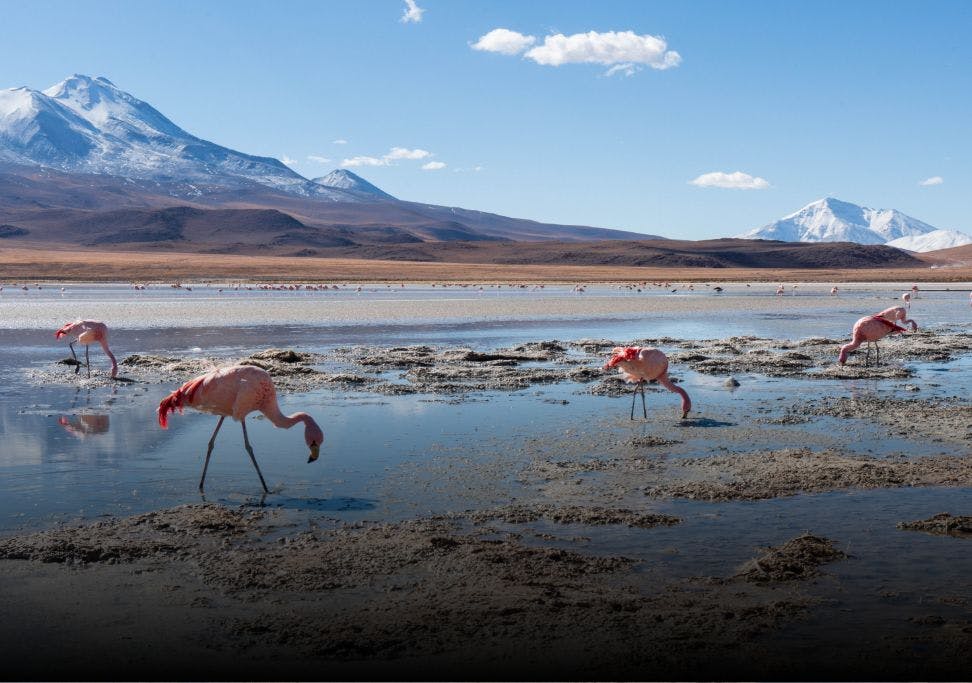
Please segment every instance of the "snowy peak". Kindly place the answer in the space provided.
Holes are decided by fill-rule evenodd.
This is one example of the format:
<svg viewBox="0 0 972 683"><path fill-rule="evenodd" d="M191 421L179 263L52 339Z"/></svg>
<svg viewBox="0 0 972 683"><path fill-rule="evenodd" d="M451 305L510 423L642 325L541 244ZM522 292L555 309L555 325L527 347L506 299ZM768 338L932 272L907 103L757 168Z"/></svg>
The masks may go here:
<svg viewBox="0 0 972 683"><path fill-rule="evenodd" d="M864 244L883 244L902 237L921 235L937 230L936 228L893 209L872 209L834 198L828 197L813 202L773 223L750 231L740 236L744 238L804 242L837 242L846 241Z"/></svg>
<svg viewBox="0 0 972 683"><path fill-rule="evenodd" d="M394 198L371 183L354 173L344 169L337 169L322 177L314 178L313 182L326 187L364 194L375 198L390 199Z"/></svg>
<svg viewBox="0 0 972 683"><path fill-rule="evenodd" d="M45 90L43 94L59 102L97 127L121 135L133 134L153 137L168 136L182 140L194 140L192 136L177 126L150 105L117 88L111 81L103 77L91 78L84 75L77 74Z"/></svg>
<svg viewBox="0 0 972 683"><path fill-rule="evenodd" d="M972 244L972 236L959 231L942 229L915 236L908 236L899 238L886 243L890 246L915 252L923 252L934 251Z"/></svg>
<svg viewBox="0 0 972 683"><path fill-rule="evenodd" d="M118 88L108 78L76 74L42 92L25 87L0 91L0 160L24 165L48 167L71 173L105 174L132 179L187 183L197 192L201 186L213 191L269 188L276 191L333 201L366 201L374 198L367 195L326 187L306 179L276 159L245 154L196 137L182 129L149 104Z"/></svg>

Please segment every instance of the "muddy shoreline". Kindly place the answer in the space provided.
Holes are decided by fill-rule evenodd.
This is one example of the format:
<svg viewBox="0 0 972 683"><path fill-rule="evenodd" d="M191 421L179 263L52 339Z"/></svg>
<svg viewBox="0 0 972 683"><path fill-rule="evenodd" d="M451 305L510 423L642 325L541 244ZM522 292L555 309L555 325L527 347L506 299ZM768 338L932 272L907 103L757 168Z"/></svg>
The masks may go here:
<svg viewBox="0 0 972 683"><path fill-rule="evenodd" d="M739 507L800 501L804 511L819 496L854 496L876 491L972 490L972 404L961 394L944 395L917 381L925 364L944 364L972 353L972 333L941 329L882 341L882 366L864 367L860 355L841 368L834 363L840 339L774 340L740 336L694 341L669 338L540 340L499 349L432 345L339 347L323 353L273 348L234 358L131 355L121 359L122 384L171 389L218 364L244 361L269 370L282 395L332 388L342 396L460 402L497 401L504 392L517 392L560 409L578 397L607 406L578 429L537 425L527 438L457 445L461 472L447 459L398 467L390 479L404 490L431 481L453 492L447 512L349 523L329 514L296 515L275 505L192 504L0 537L0 609L12 617L0 629L16 662L6 677L51 678L658 679L954 679L972 670L972 586L962 584L898 615L899 595L876 577L863 591L878 605L873 614L840 607L844 583L882 563L881 551L865 560L847 538L818 532L811 516L803 529L754 545L729 536L706 548L699 531ZM656 345L669 350L674 381L704 377L721 391L681 421L670 393L649 386L649 418L628 420L629 386L601 368L612 345ZM926 519L900 518L878 531L894 544L953 543L934 550L966 561L971 510L957 508ZM730 398L741 377L792 380L795 386L866 379L875 389L849 395L839 385L820 396L770 395L736 406ZM867 625L858 641L827 640L824 658L789 633L843 608ZM675 551L735 559L699 575L665 575L650 559L681 538ZM30 384L91 388L112 384L103 371L75 376L71 367L56 365L23 371ZM857 434L897 439L878 453L853 443ZM520 498L497 505L508 480L517 484ZM625 550L604 549L611 538L638 539Z"/></svg>

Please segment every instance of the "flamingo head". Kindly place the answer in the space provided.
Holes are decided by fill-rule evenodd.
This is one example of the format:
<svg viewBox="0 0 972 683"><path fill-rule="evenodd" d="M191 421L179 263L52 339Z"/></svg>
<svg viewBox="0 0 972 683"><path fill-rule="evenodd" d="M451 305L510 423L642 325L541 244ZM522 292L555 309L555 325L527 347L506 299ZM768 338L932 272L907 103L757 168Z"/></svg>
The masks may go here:
<svg viewBox="0 0 972 683"><path fill-rule="evenodd" d="M612 358L605 364L604 369L609 369L620 363L634 360L637 356L640 350L638 347L614 347L612 351Z"/></svg>
<svg viewBox="0 0 972 683"><path fill-rule="evenodd" d="M310 450L307 463L311 463L315 461L319 458L319 451L324 439L324 434L322 429L308 416L305 428L305 441Z"/></svg>

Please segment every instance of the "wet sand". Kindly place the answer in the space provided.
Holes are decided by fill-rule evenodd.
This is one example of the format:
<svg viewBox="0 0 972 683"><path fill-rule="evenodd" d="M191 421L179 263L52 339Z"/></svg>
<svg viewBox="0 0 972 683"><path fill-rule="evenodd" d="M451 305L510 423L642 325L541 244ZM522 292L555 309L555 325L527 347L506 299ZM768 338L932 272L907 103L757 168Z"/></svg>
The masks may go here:
<svg viewBox="0 0 972 683"><path fill-rule="evenodd" d="M904 607L880 569L891 551L880 546L859 550L848 539L807 528L760 547L699 531L740 506L793 501L809 524L835 526L805 512L817 496L860 496L873 491L966 491L972 488L972 406L965 395L925 395L908 388L926 366L966 358L972 348L969 332L934 329L883 342L882 365L865 367L859 354L841 369L833 363L840 338L770 339L759 338L538 340L501 349L434 345L338 347L325 353L276 348L234 358L127 355L119 373L131 383L175 385L222 362L253 363L270 371L283 395L335 386L350 396L422 395L424 400L489 401L501 393L568 385L577 395L606 397L612 409L581 429L536 433L516 446L516 453L495 453L509 441L460 444L462 471L440 461L400 468L394 484L407 492L433 480L459 502L448 512L350 523L326 514L298 521L268 498L263 505L195 504L0 538L0 636L7 644L15 678L239 678L500 679L533 678L954 679L972 670L972 590L967 582ZM866 381L884 389L857 397L792 393L783 400L756 400L757 411L705 408L679 421L673 396L651 386L648 420L628 421L630 387L602 369L605 350L617 344L671 345L673 378L690 369L732 390L731 376L773 378L812 388L817 382ZM905 544L934 533L952 545L935 549L969 567L968 508L924 520L900 518L870 533ZM851 642L811 629L821 650L806 652L802 625L843 610L866 623L865 635ZM30 384L93 387L111 383L104 373L74 376L66 366L27 369ZM718 567L702 573L665 571L650 558L665 553L706 556ZM876 453L855 445L855 431L900 437ZM522 497L500 507L487 500L510 477L521 485ZM863 597L878 602L872 612L841 606ZM847 433L834 432L834 420L851 425ZM854 529L876 525L863 517Z"/></svg>

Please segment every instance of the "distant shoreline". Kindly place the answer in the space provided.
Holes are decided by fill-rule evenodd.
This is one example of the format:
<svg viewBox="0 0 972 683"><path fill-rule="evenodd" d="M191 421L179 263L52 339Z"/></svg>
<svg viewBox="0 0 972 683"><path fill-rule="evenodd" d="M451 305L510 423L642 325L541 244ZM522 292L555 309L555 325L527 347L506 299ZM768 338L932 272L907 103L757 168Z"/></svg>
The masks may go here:
<svg viewBox="0 0 972 683"><path fill-rule="evenodd" d="M822 268L818 269L658 267L550 264L490 264L310 257L264 256L186 253L158 253L19 248L0 248L0 282L125 282L168 283L178 281L317 282L375 282L576 283L662 281L685 282L817 282L830 283L853 282L972 282L972 264L914 268Z"/></svg>

